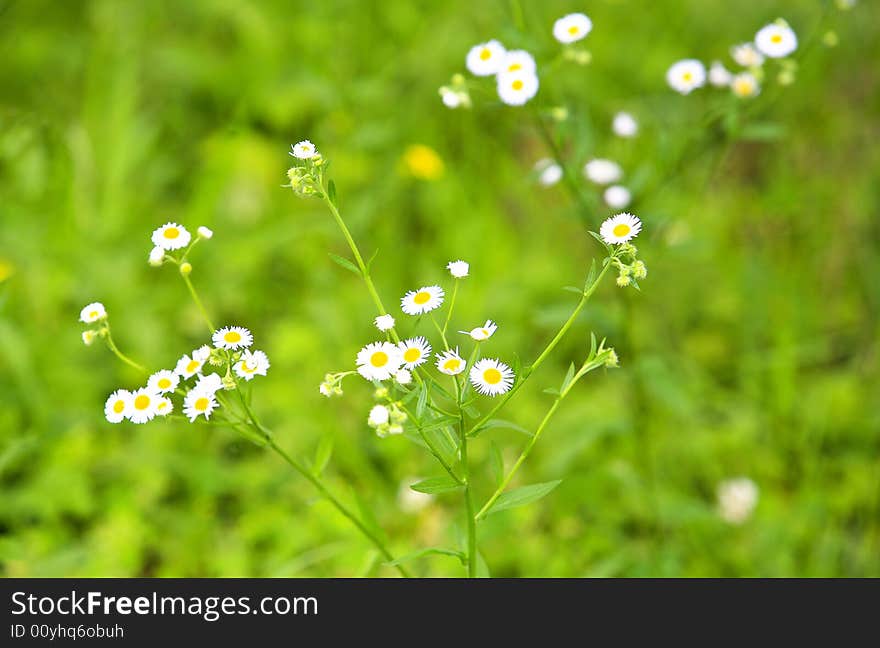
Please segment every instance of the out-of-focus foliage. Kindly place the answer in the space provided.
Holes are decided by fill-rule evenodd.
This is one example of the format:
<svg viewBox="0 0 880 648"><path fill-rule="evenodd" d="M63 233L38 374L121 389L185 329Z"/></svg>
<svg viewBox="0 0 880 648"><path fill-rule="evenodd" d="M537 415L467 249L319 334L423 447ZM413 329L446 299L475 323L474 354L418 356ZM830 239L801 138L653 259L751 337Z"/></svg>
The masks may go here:
<svg viewBox="0 0 880 648"><path fill-rule="evenodd" d="M727 58L727 48L782 14L806 41L816 28L836 30L836 48L813 38L792 86L759 107L761 122L781 125L684 164L681 173L633 203L646 227L637 244L651 271L640 292L602 285L574 331L504 416L534 429L570 361L584 357L591 329L618 349L621 369L595 372L576 387L516 482L564 481L538 504L493 515L480 525L481 549L496 576L880 576L880 288L880 90L880 10L870 1L840 13L832 3L680 1L522 2L522 32L508 2L96 2L0 2L0 561L5 576L318 576L392 573L336 512L274 456L225 430L183 424L109 425L101 414L107 393L143 381L100 346L83 347L76 315L84 304L98 299L108 306L119 346L152 368L172 367L178 357L204 341L203 326L173 268L148 268L149 232L168 220L214 228L215 237L195 251L193 279L217 322L248 325L273 361L269 375L255 386L255 403L285 449L310 456L326 431L336 438L329 480L348 502L356 489L375 509L398 555L427 545L454 544L460 528L456 495L441 495L416 513L397 503L401 481L438 474L429 457L401 437L377 439L365 425L371 388L350 378L344 399L325 400L316 390L326 370L348 367L362 344L376 338L371 304L357 279L331 262L326 252L345 253L344 243L322 206L284 190L288 144L308 136L331 161L342 209L367 255L378 249L373 275L389 304L407 289L441 280L450 258L470 260L472 272L459 293L457 328L470 328L491 317L502 326L491 342L499 356L532 358L577 300L560 287L580 284L599 248L587 235L609 212L580 213L562 188L541 189L529 175L534 162L548 153L523 110L493 106L452 112L441 105L436 89L462 68L467 47L490 37L540 51L551 51L550 27L558 15L583 8L594 20L590 65L556 67L558 97L536 97L569 104L580 154L614 157L631 175L661 164L665 144L698 135L708 90L681 97L664 86L665 68L680 57ZM754 516L740 527L727 524L716 513L715 491L720 480L748 475L761 490ZM526 437L496 428L472 445L478 494L492 492L488 434L511 461ZM643 132L632 142L610 137L610 116L623 108L638 116ZM430 555L411 564L419 575L461 574L456 559Z"/></svg>

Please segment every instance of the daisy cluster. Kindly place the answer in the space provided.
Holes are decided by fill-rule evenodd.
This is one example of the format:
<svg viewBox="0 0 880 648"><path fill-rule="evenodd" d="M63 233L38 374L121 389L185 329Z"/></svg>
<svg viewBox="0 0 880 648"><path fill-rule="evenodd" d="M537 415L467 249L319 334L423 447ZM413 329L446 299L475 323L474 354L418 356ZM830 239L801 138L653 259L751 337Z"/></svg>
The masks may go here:
<svg viewBox="0 0 880 648"><path fill-rule="evenodd" d="M327 374L319 389L321 394L328 397L342 394L342 379L355 373L377 386L375 396L384 402L373 407L368 416L368 424L380 437L403 433L407 415L399 398L414 393L413 381L436 380L431 370L443 375L453 377L460 390L468 384L476 393L487 396L497 396L508 392L514 384L515 374L509 365L496 358L480 358L481 344L491 339L498 330L498 326L493 320L457 333L467 336L474 344L470 358L466 359L460 351L460 345L447 345L445 333L441 349L422 334L399 340L394 334L396 322L392 314L384 314L375 318L374 323L378 330L386 334L386 338L367 344L356 353L354 370ZM427 285L406 292L400 299L400 309L404 315L416 318L431 317L446 303L446 291L440 285ZM470 266L466 261L457 260L449 262L446 267L455 281L469 277Z"/></svg>
<svg viewBox="0 0 880 648"><path fill-rule="evenodd" d="M194 237L185 226L174 222L168 222L154 230L151 236L152 248L148 256L148 261L151 266L160 266L167 262L173 263L179 266L182 274L187 275L192 271L191 265L186 262L186 258L193 246L201 240L207 240L213 238L213 231L205 226L198 227Z"/></svg>
<svg viewBox="0 0 880 648"><path fill-rule="evenodd" d="M127 419L134 423L144 423L158 416L166 416L175 409L170 397L175 394L182 396L182 412L192 423L200 416L209 419L213 411L218 407L217 393L224 389L234 389L238 380L251 381L256 375L265 376L270 365L267 355L259 350L250 350L253 340L252 333L243 327L229 326L216 330L212 337L213 346L204 345L181 357L174 368L157 371L148 378L146 385L133 391L118 389L111 394L105 404L105 416L110 423L118 423ZM205 373L206 364L225 369L224 377L215 372ZM195 377L194 385L185 391L183 383Z"/></svg>
<svg viewBox="0 0 880 648"><path fill-rule="evenodd" d="M637 248L630 242L641 232L641 222L639 218L627 212L623 212L606 219L600 227L599 236L603 242L610 246L617 246L617 253L611 257L614 264L618 271L617 285L621 287L632 286L638 288L638 280L643 279L647 276L647 268L643 261L637 258L638 253Z"/></svg>
<svg viewBox="0 0 880 648"><path fill-rule="evenodd" d="M326 166L325 161L312 142L308 140L303 140L291 146L290 154L296 161L293 167L289 169L287 173L289 184L284 186L290 187L296 193L303 196L317 196L323 192L321 177L322 170Z"/></svg>
<svg viewBox="0 0 880 648"><path fill-rule="evenodd" d="M530 52L520 49L508 50L500 41L494 39L472 46L465 57L465 66L470 73L477 77L494 77L497 95L505 105L522 106L536 96L540 85L535 58ZM589 53L569 46L586 37L592 29L592 21L583 13L572 13L555 21L552 32L555 39L567 47L564 53L566 58L582 63L589 62ZM451 83L440 88L439 93L444 106L453 109L461 107L469 108L472 104L465 77L459 73L452 77Z"/></svg>
<svg viewBox="0 0 880 648"><path fill-rule="evenodd" d="M734 95L741 98L749 98L757 96L761 90L761 85L767 74L764 67L767 59L772 59L778 62L777 82L783 86L793 83L796 70L796 63L788 58L798 47L798 37L785 20L780 18L772 23L766 25L757 32L752 42L746 42L734 45L730 51L731 58L741 70L732 72L727 69L721 61L713 61L708 71L702 62L696 59L684 59L673 64L667 71L666 78L671 88L684 95L705 85L708 79L709 84L718 88L729 88Z"/></svg>

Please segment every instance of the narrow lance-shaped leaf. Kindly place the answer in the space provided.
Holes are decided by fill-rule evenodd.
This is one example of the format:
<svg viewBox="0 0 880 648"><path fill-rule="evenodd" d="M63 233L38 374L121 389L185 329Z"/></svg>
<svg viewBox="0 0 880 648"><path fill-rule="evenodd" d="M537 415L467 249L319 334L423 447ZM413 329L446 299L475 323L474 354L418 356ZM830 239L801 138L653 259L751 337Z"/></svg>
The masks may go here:
<svg viewBox="0 0 880 648"><path fill-rule="evenodd" d="M454 491L463 487L449 476L442 476L423 480L411 485L410 488L415 491L430 494L436 494Z"/></svg>
<svg viewBox="0 0 880 648"><path fill-rule="evenodd" d="M340 256L333 253L328 253L331 259L340 266L345 269L350 271L358 276L361 276L361 273L357 266L350 260Z"/></svg>
<svg viewBox="0 0 880 648"><path fill-rule="evenodd" d="M520 487L504 493L498 498L486 514L487 515L512 508L529 504L542 498L548 494L560 484L562 480L556 480L549 482L541 483Z"/></svg>

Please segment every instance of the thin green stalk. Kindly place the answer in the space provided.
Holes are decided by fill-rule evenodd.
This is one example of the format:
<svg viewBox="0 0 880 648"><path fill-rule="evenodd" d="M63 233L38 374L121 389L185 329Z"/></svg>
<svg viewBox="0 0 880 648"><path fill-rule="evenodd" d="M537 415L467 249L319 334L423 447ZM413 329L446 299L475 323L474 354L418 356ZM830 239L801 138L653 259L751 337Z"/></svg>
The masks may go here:
<svg viewBox="0 0 880 648"><path fill-rule="evenodd" d="M456 389L456 400L458 412L458 428L460 440L460 448L464 487L464 496L466 512L467 532L467 570L468 578L474 578L476 574L477 541L476 534L476 521L474 517L474 509L468 457L468 438L466 433L462 405L462 391L457 377L453 377Z"/></svg>
<svg viewBox="0 0 880 648"><path fill-rule="evenodd" d="M108 321L105 326L106 334L106 340L109 348L120 360L132 367L144 373L148 373L148 370L143 366L131 359L120 351L113 340Z"/></svg>
<svg viewBox="0 0 880 648"><path fill-rule="evenodd" d="M210 330L212 335L216 329L213 324L188 275L184 274L180 274L189 291L192 298L200 311L202 316Z"/></svg>
<svg viewBox="0 0 880 648"><path fill-rule="evenodd" d="M445 337L452 315L455 304L457 294L459 285L459 279L455 278L452 296L450 300L448 309L444 324L442 329L442 333Z"/></svg>
<svg viewBox="0 0 880 648"><path fill-rule="evenodd" d="M446 337L444 328L441 328L439 324L433 314L429 315L432 322L440 335L444 345L444 350L449 350L450 348Z"/></svg>
<svg viewBox="0 0 880 648"><path fill-rule="evenodd" d="M410 420L416 422L416 427L419 435L428 447L433 456L435 457L447 473L458 483L463 485L464 483L445 460L439 451L430 439L425 433L417 418L404 406L400 406L410 419Z"/></svg>

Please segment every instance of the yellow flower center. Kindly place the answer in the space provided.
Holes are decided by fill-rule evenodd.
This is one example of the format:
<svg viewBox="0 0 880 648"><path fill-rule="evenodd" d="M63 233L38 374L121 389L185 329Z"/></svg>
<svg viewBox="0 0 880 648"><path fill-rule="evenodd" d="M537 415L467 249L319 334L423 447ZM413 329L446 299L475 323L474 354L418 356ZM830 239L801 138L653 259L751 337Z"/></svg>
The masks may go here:
<svg viewBox="0 0 880 648"><path fill-rule="evenodd" d="M481 60L486 61L490 59L492 55L490 48L484 47L481 51L479 56Z"/></svg>
<svg viewBox="0 0 880 648"><path fill-rule="evenodd" d="M388 356L385 352L380 351L373 353L370 359L370 363L375 367L381 367L387 364L388 360Z"/></svg>
<svg viewBox="0 0 880 648"><path fill-rule="evenodd" d="M134 401L134 407L139 410L144 410L148 408L150 404L151 400L147 395L142 394L136 397Z"/></svg>
<svg viewBox="0 0 880 648"><path fill-rule="evenodd" d="M113 408L112 408L114 412L118 414L123 412L125 405L124 400L120 399L114 403Z"/></svg>
<svg viewBox="0 0 880 648"><path fill-rule="evenodd" d="M489 332L488 330L484 328L485 329L481 329L481 332L484 337L489 337Z"/></svg>
<svg viewBox="0 0 880 648"><path fill-rule="evenodd" d="M513 81L511 85L512 89L518 91L523 89L524 85L523 81L519 79L517 79Z"/></svg>
<svg viewBox="0 0 880 648"><path fill-rule="evenodd" d="M241 369L246 373L251 373L255 371L256 369L256 365L252 368L250 368L245 360L241 360Z"/></svg>
<svg viewBox="0 0 880 648"><path fill-rule="evenodd" d="M630 226L624 223L620 223L615 226L612 231L613 235L619 237L624 236L630 232L631 228Z"/></svg>
<svg viewBox="0 0 880 648"><path fill-rule="evenodd" d="M89 316L91 318L97 318L99 313L95 310L91 310L93 311L90 311Z"/></svg>
<svg viewBox="0 0 880 648"><path fill-rule="evenodd" d="M406 362L410 363L414 362L420 358L421 354L420 349L413 347L406 349L403 357Z"/></svg>
<svg viewBox="0 0 880 648"><path fill-rule="evenodd" d="M509 72L514 72L522 69L522 65L518 63L514 63L509 66L508 69Z"/></svg>
<svg viewBox="0 0 880 648"><path fill-rule="evenodd" d="M163 236L168 239L176 239L180 234L179 228L173 227L169 227L164 231Z"/></svg>
<svg viewBox="0 0 880 648"><path fill-rule="evenodd" d="M579 29L576 25L573 25L568 28L568 33L571 35L575 35L578 33Z"/></svg>
<svg viewBox="0 0 880 648"><path fill-rule="evenodd" d="M200 364L198 361L194 360L190 360L186 367L186 373L192 373L194 372L199 368Z"/></svg>
<svg viewBox="0 0 880 648"><path fill-rule="evenodd" d="M159 388L162 389L166 389L170 388L172 383L170 379L166 378L162 377L164 378L159 379L158 383L157 383Z"/></svg>
<svg viewBox="0 0 880 648"><path fill-rule="evenodd" d="M201 397L196 400L194 404L194 408L199 411L206 411L208 407L209 403L209 399L205 397Z"/></svg>
<svg viewBox="0 0 880 648"><path fill-rule="evenodd" d="M483 374L483 378L485 382L493 385L497 384L501 382L502 376L501 372L495 368L490 368L485 370Z"/></svg>
<svg viewBox="0 0 880 648"><path fill-rule="evenodd" d="M229 343L236 343L240 342L242 338L241 334L236 331L229 331L224 334L224 340Z"/></svg>
<svg viewBox="0 0 880 648"><path fill-rule="evenodd" d="M459 368L460 364L460 360L456 358L452 358L445 361L443 365L443 368L449 371L455 371Z"/></svg>
<svg viewBox="0 0 880 648"><path fill-rule="evenodd" d="M161 411L166 409L168 405L168 401L161 401L157 407L157 409Z"/></svg>
<svg viewBox="0 0 880 648"><path fill-rule="evenodd" d="M740 96L746 96L752 94L752 85L750 81L745 79L738 79L735 84L735 89L736 93Z"/></svg>
<svg viewBox="0 0 880 648"><path fill-rule="evenodd" d="M682 76L683 80L686 82L690 82L693 78L693 76L691 72L685 72Z"/></svg>
<svg viewBox="0 0 880 648"><path fill-rule="evenodd" d="M782 35L777 33L777 34L772 35L770 40L774 43L777 44L781 43L783 39Z"/></svg>
<svg viewBox="0 0 880 648"><path fill-rule="evenodd" d="M426 291L419 291L413 298L414 302L419 305L423 305L429 301L431 297L430 293Z"/></svg>

